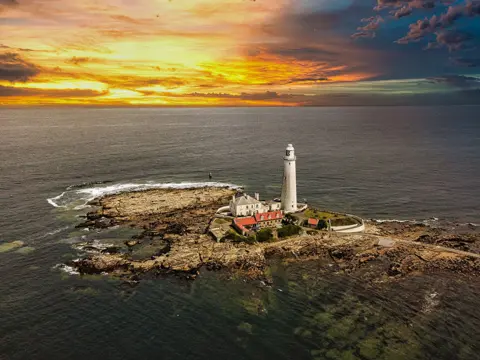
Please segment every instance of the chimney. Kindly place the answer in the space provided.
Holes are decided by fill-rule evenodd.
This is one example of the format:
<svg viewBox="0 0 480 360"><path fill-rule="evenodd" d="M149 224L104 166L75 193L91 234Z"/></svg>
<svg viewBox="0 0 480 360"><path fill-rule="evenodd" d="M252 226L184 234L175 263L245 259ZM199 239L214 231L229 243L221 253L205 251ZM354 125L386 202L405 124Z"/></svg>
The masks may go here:
<svg viewBox="0 0 480 360"><path fill-rule="evenodd" d="M254 195L256 200L259 201L260 199L259 193L255 193Z"/></svg>

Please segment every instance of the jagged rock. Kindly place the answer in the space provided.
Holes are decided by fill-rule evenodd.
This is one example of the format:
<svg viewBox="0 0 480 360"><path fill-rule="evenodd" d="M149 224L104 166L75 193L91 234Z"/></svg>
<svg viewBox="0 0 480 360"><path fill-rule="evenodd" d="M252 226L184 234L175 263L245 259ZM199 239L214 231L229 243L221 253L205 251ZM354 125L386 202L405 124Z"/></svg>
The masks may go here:
<svg viewBox="0 0 480 360"><path fill-rule="evenodd" d="M126 241L125 244L126 245L130 248L131 248L139 244L141 242L137 240L128 240L130 241Z"/></svg>
<svg viewBox="0 0 480 360"><path fill-rule="evenodd" d="M93 221L101 219L103 216L104 215L100 212L89 212L88 214L87 212L86 218L91 221Z"/></svg>
<svg viewBox="0 0 480 360"><path fill-rule="evenodd" d="M402 273L402 269L401 271L402 265L398 263L391 263L389 267L387 273L390 276L394 276L401 275Z"/></svg>

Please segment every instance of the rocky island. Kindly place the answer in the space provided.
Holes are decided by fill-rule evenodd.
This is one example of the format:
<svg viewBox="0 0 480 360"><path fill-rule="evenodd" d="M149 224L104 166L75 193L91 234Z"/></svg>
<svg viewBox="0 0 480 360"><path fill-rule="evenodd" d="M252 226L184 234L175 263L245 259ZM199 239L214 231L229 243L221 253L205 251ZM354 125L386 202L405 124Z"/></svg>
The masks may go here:
<svg viewBox="0 0 480 360"><path fill-rule="evenodd" d="M193 280L201 270L226 270L230 273L239 273L243 276L268 281L265 270L272 259L281 259L288 262L307 261L317 261L329 271L358 274L372 281L394 280L410 274L435 271L451 271L467 275L478 275L480 268L479 232L477 226L449 224L442 226L408 222L366 222L364 232L351 234L311 229L302 226L299 235L265 241L246 241L247 237L226 237L216 241L210 226L216 218L218 209L237 193L233 188L206 187L194 189L158 189L109 195L92 202L96 209L86 215L85 221L76 227L82 228L105 229L118 226L127 228L138 229L138 233L120 245L102 247L91 243L82 244L85 255L68 263L83 275L106 273L121 277L129 281L136 281L145 275L177 274Z"/></svg>

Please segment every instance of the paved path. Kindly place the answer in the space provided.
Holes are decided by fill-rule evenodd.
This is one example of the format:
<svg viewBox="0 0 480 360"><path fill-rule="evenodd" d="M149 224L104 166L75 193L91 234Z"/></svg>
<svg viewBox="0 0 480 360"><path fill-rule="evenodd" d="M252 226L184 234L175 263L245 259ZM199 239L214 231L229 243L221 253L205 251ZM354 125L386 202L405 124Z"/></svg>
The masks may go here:
<svg viewBox="0 0 480 360"><path fill-rule="evenodd" d="M455 253L461 255L468 256L480 259L480 254L475 253L466 251L459 250L447 247L437 245L433 244L428 244L411 240L407 240L388 236L365 233L363 235L368 235L379 239L379 240L383 239L387 239L392 240L397 243L401 243L412 246L420 247L424 247L433 250L438 251ZM337 233L333 232L334 235L344 236L348 234ZM353 235L355 234L350 234Z"/></svg>

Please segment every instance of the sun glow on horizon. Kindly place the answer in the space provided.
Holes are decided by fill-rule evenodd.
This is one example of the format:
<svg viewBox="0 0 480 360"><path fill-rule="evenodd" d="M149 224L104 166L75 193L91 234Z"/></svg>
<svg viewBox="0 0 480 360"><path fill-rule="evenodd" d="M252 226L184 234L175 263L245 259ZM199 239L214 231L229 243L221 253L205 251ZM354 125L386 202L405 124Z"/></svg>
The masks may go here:
<svg viewBox="0 0 480 360"><path fill-rule="evenodd" d="M381 93L387 86L398 87L397 93L408 92L400 81L368 86L369 81L378 81L386 71L377 63L389 61L378 49L362 47L347 35L335 31L339 20L335 12L347 9L354 3L347 0L334 5L326 1L310 2L306 0L230 0L220 3L216 0L127 1L119 0L106 0L78 2L58 0L24 0L0 3L0 32L15 35L4 37L0 43L0 95L2 104L21 105L42 104L143 105L220 106L290 106L328 104L328 98L335 102L340 98L331 96L342 88L346 93ZM420 83L423 92L431 91L429 83ZM409 91L417 89L412 84Z"/></svg>

